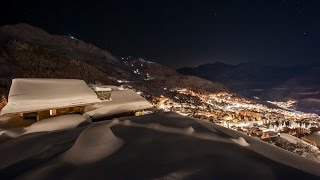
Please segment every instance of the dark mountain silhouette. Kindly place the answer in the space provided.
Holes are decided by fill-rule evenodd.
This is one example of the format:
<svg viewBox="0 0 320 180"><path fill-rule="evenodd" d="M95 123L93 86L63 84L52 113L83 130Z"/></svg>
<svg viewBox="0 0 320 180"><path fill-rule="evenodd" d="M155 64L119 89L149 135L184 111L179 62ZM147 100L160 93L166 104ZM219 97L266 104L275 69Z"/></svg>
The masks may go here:
<svg viewBox="0 0 320 180"><path fill-rule="evenodd" d="M234 66L226 64L219 62L217 62L213 64L207 64L199 65L198 67L194 68L187 67L179 69L177 71L183 74L197 76L206 79L210 80L215 81L217 76L222 73L233 67Z"/></svg>
<svg viewBox="0 0 320 180"><path fill-rule="evenodd" d="M25 42L29 43L34 44L44 49L53 54L60 56L83 61L89 64L94 66L108 75L113 76L119 76L126 75L119 68L121 63L113 56L107 51L101 49L93 45L71 37L62 35L52 35L41 29L27 24L22 23L14 25L6 25L0 27L0 44L5 44L13 40Z"/></svg>
<svg viewBox="0 0 320 180"><path fill-rule="evenodd" d="M36 45L18 41L10 41L5 45L0 46L0 84L3 93L7 94L9 87L11 83L11 79L16 78L22 77L29 78L68 78L83 79L89 83L94 83L115 84L117 83L113 78L109 77L103 72L90 65L89 65L82 61L56 55L51 52Z"/></svg>
<svg viewBox="0 0 320 180"><path fill-rule="evenodd" d="M60 35L52 35L41 29L30 25L21 23L16 25L6 25L0 27L0 64L0 94L7 94L10 84L12 78L23 77L54 78L74 78L83 79L90 83L117 84L119 80L124 80L135 87L147 92L153 90L157 92L161 89L173 87L183 87L193 89L199 91L207 91L214 92L227 90L222 84L199 78L180 74L175 70L157 63L147 61L140 58L118 58L112 55L107 51L99 48L93 45L74 38L75 37Z"/></svg>
<svg viewBox="0 0 320 180"><path fill-rule="evenodd" d="M243 63L236 65L230 65L222 63L216 63L214 64L207 64L201 65L195 68L183 68L178 70L181 74L197 76L203 78L210 80L222 82L232 89L237 90L244 88L270 88L281 85L284 82L294 78L300 76L300 78L315 66L307 66L285 67L280 67L263 65L254 63Z"/></svg>

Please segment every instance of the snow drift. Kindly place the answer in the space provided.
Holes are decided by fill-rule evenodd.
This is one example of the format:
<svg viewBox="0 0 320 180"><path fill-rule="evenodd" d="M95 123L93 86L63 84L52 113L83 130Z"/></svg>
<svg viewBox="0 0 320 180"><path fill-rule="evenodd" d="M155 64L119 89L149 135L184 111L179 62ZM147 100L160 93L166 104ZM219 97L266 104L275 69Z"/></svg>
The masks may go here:
<svg viewBox="0 0 320 180"><path fill-rule="evenodd" d="M91 123L86 125L62 131L57 131L37 133L31 133L11 140L5 143L0 144L0 177L24 179L104 179L146 179L177 178L200 179L303 179L319 179L320 164L254 138L211 123L192 118L186 117L173 113L155 113L148 115L122 118Z"/></svg>
<svg viewBox="0 0 320 180"><path fill-rule="evenodd" d="M87 122L85 121L90 122L90 118L89 120L87 117L77 114L71 114L67 115L64 115L46 119L39 121L26 128L27 131L24 134L32 133L37 132L52 131L68 129L75 128L78 126L82 123Z"/></svg>
<svg viewBox="0 0 320 180"><path fill-rule="evenodd" d="M104 158L110 155L117 150L123 145L123 141L114 135L111 130L107 125L103 124L98 124L88 128L81 133L73 146L59 157L58 156L58 161L70 163L75 165L79 165L91 163L95 162Z"/></svg>

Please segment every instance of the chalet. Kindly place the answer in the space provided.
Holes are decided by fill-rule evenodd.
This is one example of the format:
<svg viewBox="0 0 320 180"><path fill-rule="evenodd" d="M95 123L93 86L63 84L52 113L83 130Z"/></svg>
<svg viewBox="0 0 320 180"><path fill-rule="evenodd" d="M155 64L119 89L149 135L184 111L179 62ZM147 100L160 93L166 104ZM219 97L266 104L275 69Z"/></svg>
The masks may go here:
<svg viewBox="0 0 320 180"><path fill-rule="evenodd" d="M85 106L102 102L97 95L102 94L101 96L103 100L109 99L107 93L100 92L96 94L83 80L73 79L54 79L20 78L18 79L13 79L11 87L9 92L8 101L1 111L1 115L8 114L17 114L26 119L34 119L39 120L55 116L75 113L80 114L84 113Z"/></svg>

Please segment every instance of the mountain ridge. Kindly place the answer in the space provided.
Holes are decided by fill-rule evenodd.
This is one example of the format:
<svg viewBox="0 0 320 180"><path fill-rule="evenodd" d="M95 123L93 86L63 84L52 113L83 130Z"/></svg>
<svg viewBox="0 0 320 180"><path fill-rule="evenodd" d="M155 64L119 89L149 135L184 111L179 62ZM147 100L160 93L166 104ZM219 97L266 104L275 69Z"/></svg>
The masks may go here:
<svg viewBox="0 0 320 180"><path fill-rule="evenodd" d="M149 63L145 59L142 63L141 58L131 58L130 61L113 56L110 52L99 48L94 45L74 38L74 37L62 35L52 35L44 30L24 23L13 25L5 25L0 27L0 48L3 52L0 57L2 66L2 70L0 74L0 89L2 89L2 94L7 94L11 79L18 77L50 77L46 71L39 71L35 72L27 66L26 68L22 68L26 62L32 65L38 63L38 66L32 67L39 69L50 69L53 78L80 78L84 79L89 83L95 83L95 82L116 84L123 80L138 89L162 89L168 87L179 86L201 91L227 91L227 89L220 83L210 81L196 77L182 75L172 68L156 63ZM57 67L64 69L61 64L73 62L80 62L73 66L77 70L71 71L65 70L65 74L58 69L56 73L50 66ZM87 66L93 72L94 76L89 78L83 77L79 72ZM45 63L38 61L40 56ZM21 72L15 72L14 68L19 69ZM59 62L55 62L55 58L59 59ZM71 70L73 67L67 66ZM60 72L60 75L54 74ZM140 70L142 72L136 73Z"/></svg>

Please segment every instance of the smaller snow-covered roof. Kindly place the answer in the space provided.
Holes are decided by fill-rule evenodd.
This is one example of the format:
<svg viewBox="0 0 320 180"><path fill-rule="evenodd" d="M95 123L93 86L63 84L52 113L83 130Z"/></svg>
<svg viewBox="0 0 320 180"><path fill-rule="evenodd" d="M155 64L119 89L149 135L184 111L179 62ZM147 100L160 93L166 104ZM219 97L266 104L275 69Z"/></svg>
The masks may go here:
<svg viewBox="0 0 320 180"><path fill-rule="evenodd" d="M91 116L95 118L98 118L106 116L110 116L122 113L130 112L134 111L138 111L152 108L152 105L144 98L136 93L135 91L131 90L113 90L111 93L111 101L106 101L102 103L93 105L93 107L87 106L89 107L85 109L87 115Z"/></svg>
<svg viewBox="0 0 320 180"><path fill-rule="evenodd" d="M8 100L8 104L1 110L1 115L11 113L29 112L47 109L62 107L68 107L78 105L82 105L101 102L98 98L95 92L90 88L87 85L83 80L73 79L52 79L22 78L17 79L13 79L9 94Z"/></svg>
<svg viewBox="0 0 320 180"><path fill-rule="evenodd" d="M95 88L99 89L100 88L110 88L112 92L114 90L119 90L119 87L112 85L101 85L89 84L88 86L94 90L95 90Z"/></svg>
<svg viewBox="0 0 320 180"><path fill-rule="evenodd" d="M108 87L93 87L91 88L95 91L111 91L112 89Z"/></svg>

